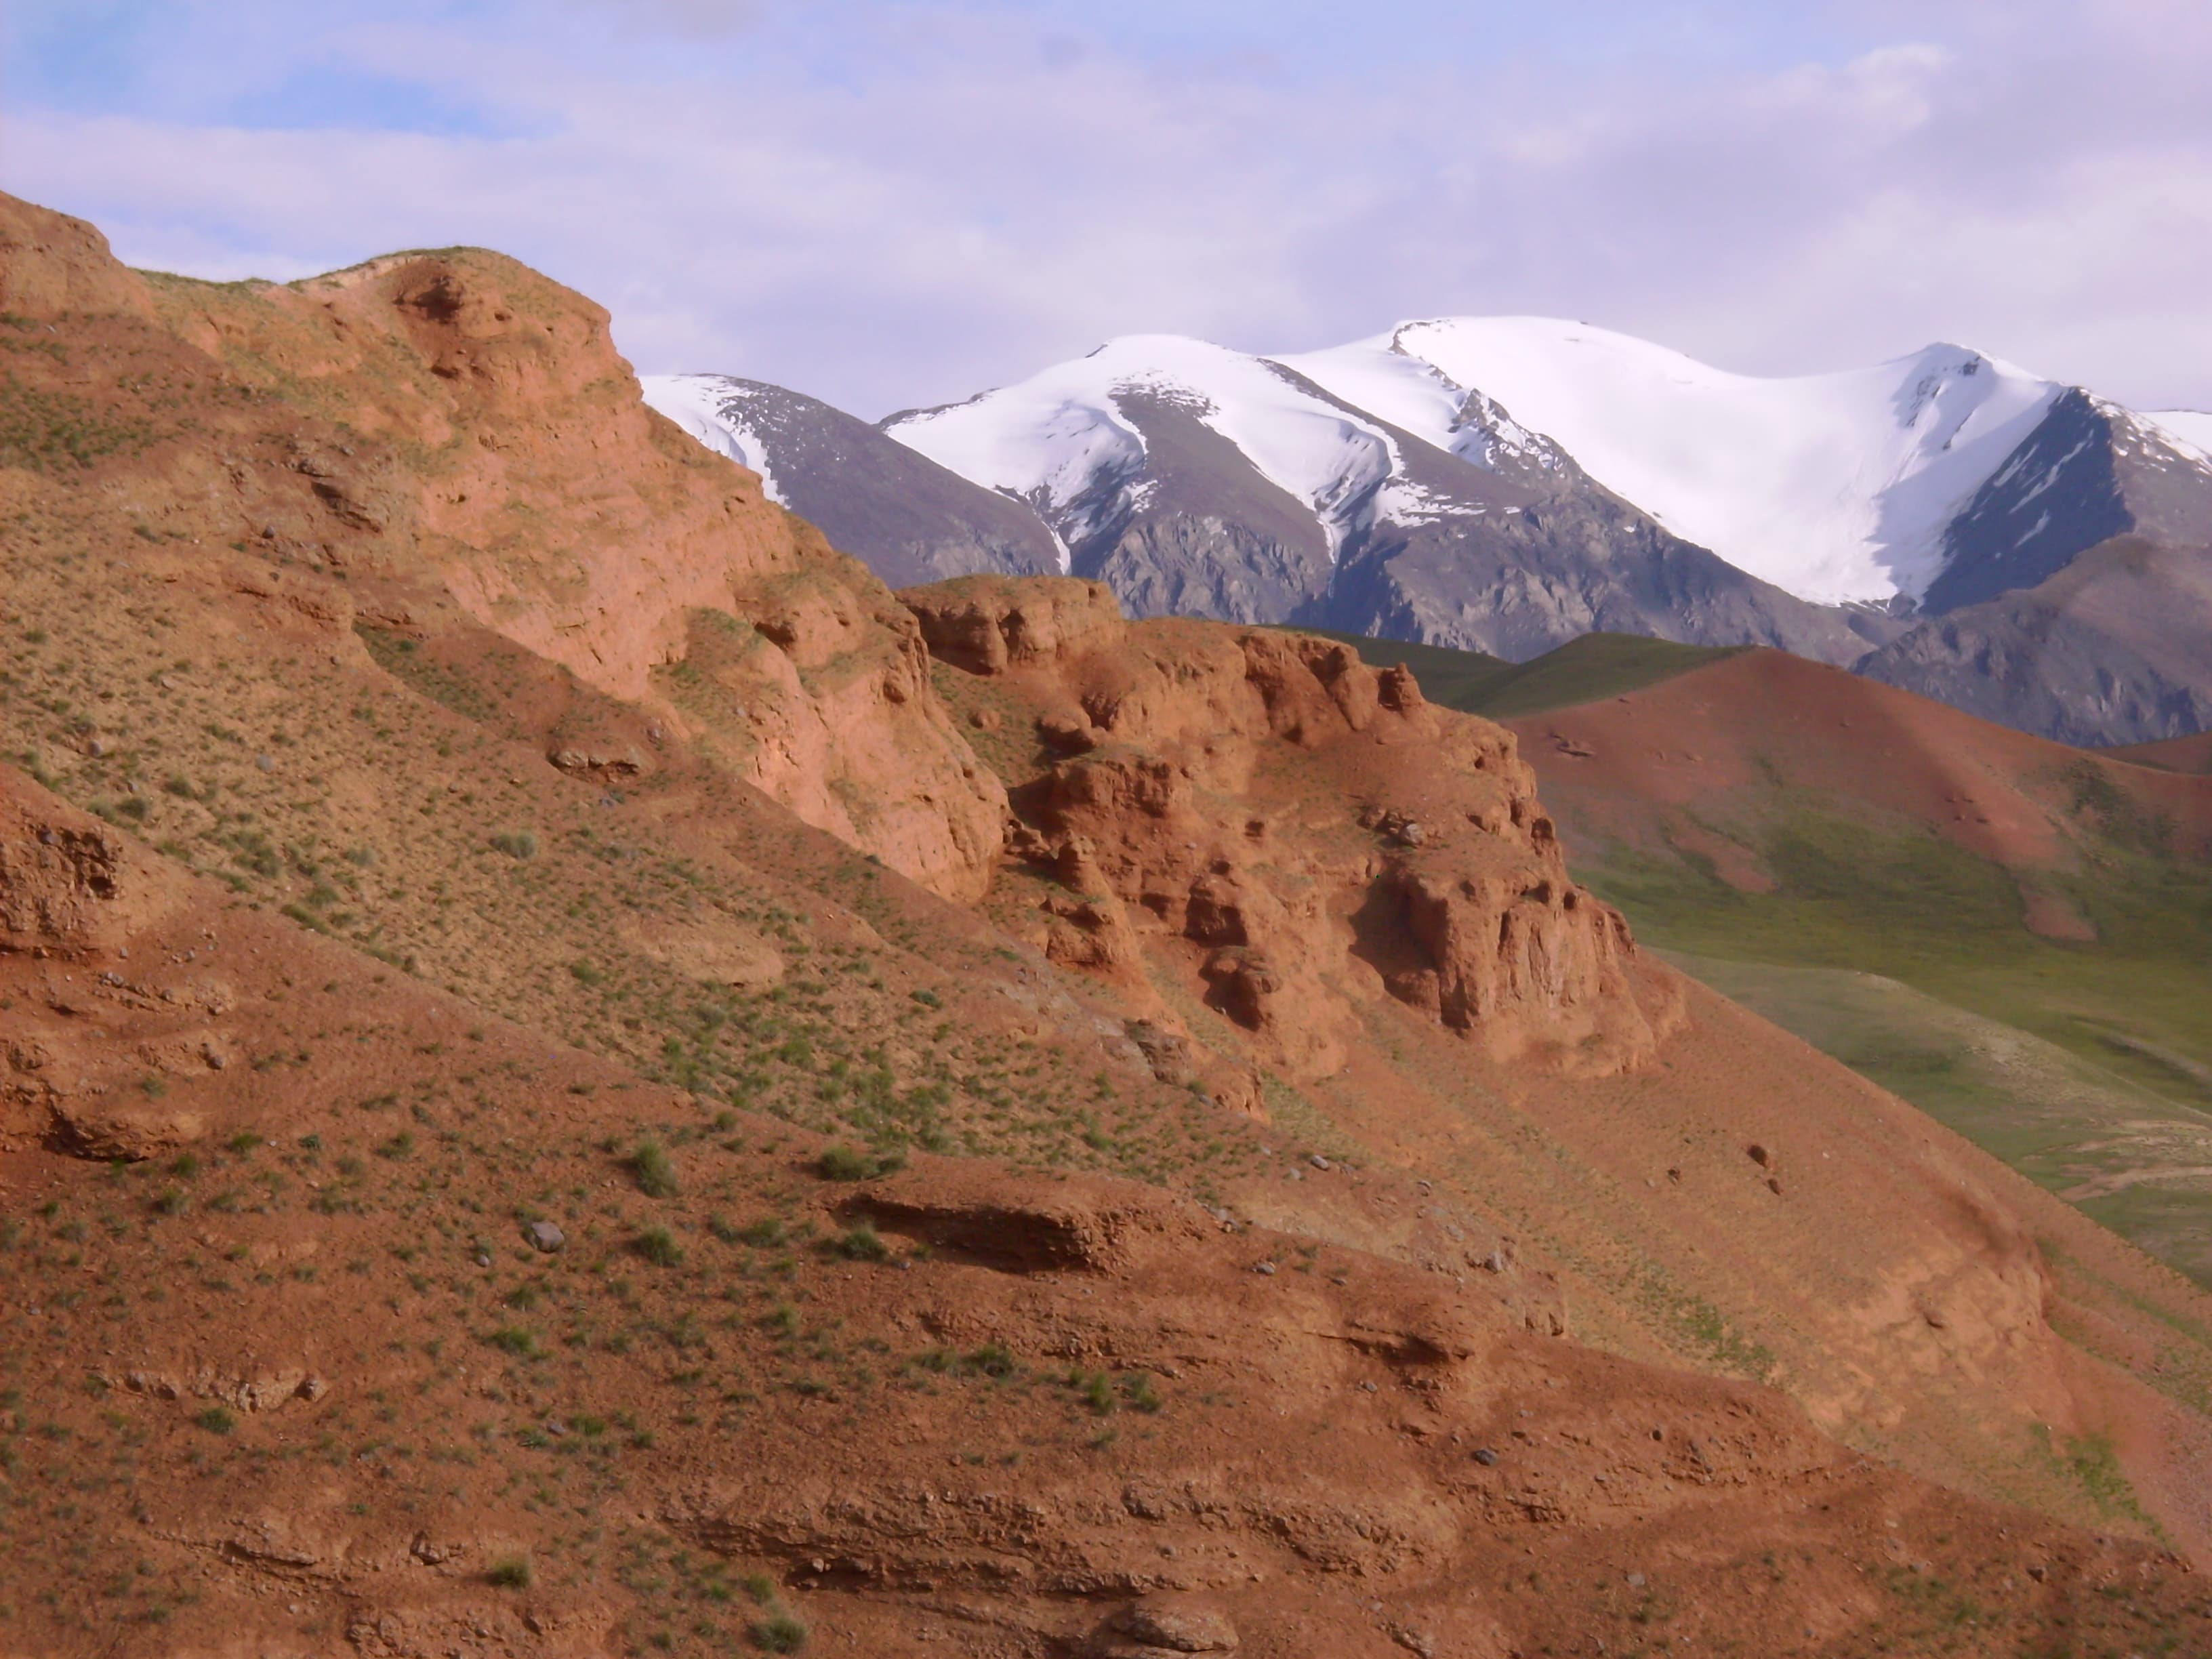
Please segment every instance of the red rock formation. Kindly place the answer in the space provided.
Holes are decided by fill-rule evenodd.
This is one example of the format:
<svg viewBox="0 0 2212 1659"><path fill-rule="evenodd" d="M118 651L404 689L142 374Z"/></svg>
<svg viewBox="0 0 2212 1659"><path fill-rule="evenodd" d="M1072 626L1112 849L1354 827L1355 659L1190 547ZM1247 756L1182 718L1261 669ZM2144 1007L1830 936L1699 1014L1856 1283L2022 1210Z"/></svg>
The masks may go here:
<svg viewBox="0 0 2212 1659"><path fill-rule="evenodd" d="M1345 645L1293 634L1172 621L1124 623L1103 586L1067 580L971 578L904 593L935 653L970 674L1004 681L1030 703L1048 763L1008 782L1019 821L1009 846L1054 884L1041 902L1042 943L1057 961L1137 980L1137 943L1149 943L1219 1012L1261 1038L1269 1054L1299 1075L1325 1075L1345 1064L1361 985L1376 985L1504 1054L1534 1050L1574 1069L1604 1072L1637 1064L1653 1041L1649 1011L1670 1000L1650 974L1632 975L1633 945L1620 916L1574 885L1511 736L1487 722L1431 708L1405 670L1376 673Z"/></svg>
<svg viewBox="0 0 2212 1659"><path fill-rule="evenodd" d="M445 603L613 697L647 703L674 730L711 727L723 758L774 799L948 896L979 895L995 851L1004 800L933 696L920 633L878 579L763 497L757 477L697 447L645 405L600 307L505 257L474 250L392 257L302 283L243 288L145 279L119 265L90 226L0 197L0 301L26 318L112 313L130 349L165 349L183 381L229 380L230 429L151 458L162 482L139 519L202 546L249 545L349 576L339 625L361 605L401 625L431 624ZM688 696L702 617L732 623L745 648L720 653L714 700Z"/></svg>

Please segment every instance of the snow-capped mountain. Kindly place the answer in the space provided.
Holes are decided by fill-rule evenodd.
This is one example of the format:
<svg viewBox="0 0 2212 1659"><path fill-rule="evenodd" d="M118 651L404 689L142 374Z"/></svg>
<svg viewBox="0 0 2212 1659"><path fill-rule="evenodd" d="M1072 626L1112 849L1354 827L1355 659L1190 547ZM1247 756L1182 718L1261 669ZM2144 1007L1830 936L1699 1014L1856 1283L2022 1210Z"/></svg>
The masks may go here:
<svg viewBox="0 0 2212 1659"><path fill-rule="evenodd" d="M1142 506L1159 481L1146 476L1150 445L1140 422L1146 402L1181 410L1231 445L1267 480L1310 511L1333 555L1359 522L1377 510L1376 491L1401 471L1397 441L1373 420L1329 399L1268 361L1178 336L1118 338L1084 358L963 404L895 417L886 426L890 436L972 481L1027 501L1069 542L1085 539L1113 514Z"/></svg>
<svg viewBox="0 0 2212 1659"><path fill-rule="evenodd" d="M1943 532L1952 516L2033 428L2063 388L1962 348L1941 344L1869 368L1784 380L1732 374L1641 340L1581 324L1521 317L1451 319L1407 324L1373 340L1281 360L1309 378L1450 452L1481 461L1493 441L1461 417L1467 397L1477 391L1570 453L1594 478L1679 535L1805 599L1825 604L1881 602L1919 594L1942 568Z"/></svg>
<svg viewBox="0 0 2212 1659"><path fill-rule="evenodd" d="M960 404L895 415L872 427L781 389L720 376L679 376L648 383L648 398L703 441L761 471L771 490L897 582L974 569L1060 570L1108 582L1133 614L1182 613L1334 628L1527 658L1591 629L1645 633L1694 642L1773 644L1959 699L1962 675L2021 676L2042 647L2016 635L2035 608L2014 604L1936 639L1938 619L2039 587L2091 549L2130 532L2172 548L2212 544L2212 416L2182 410L2144 416L1964 348L1942 344L1868 368L1793 378L1745 377L1589 325L1531 317L1419 320L1339 348L1267 357L1174 336L1133 336ZM2160 735L2212 711L2212 681L2092 686L2084 676L2103 647L2076 641L2059 688L2014 709L2021 723L2122 740ZM2116 659L2172 665L2172 652L2136 648L2158 609L2135 597Z"/></svg>
<svg viewBox="0 0 2212 1659"><path fill-rule="evenodd" d="M1136 614L1196 613L1244 621L1296 621L1527 656L1592 628L1779 644L1832 660L1852 660L1867 645L1843 617L1802 602L1676 536L1591 480L1560 447L1519 425L1491 399L1453 387L1448 410L1416 410L1425 430L1399 424L1402 395L1377 411L1300 372L1300 366L1173 336L1118 338L1086 356L958 404L893 416L883 426L890 436L992 491L1028 504L1060 541L1065 569L1108 582ZM1450 442L1434 441L1455 420Z"/></svg>

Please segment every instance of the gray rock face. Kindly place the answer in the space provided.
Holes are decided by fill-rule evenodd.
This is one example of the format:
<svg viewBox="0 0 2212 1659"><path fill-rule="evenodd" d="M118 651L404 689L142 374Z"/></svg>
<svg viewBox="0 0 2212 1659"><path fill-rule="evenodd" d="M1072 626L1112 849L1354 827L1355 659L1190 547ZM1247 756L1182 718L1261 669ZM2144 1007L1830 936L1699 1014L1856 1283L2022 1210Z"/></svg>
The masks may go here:
<svg viewBox="0 0 2212 1659"><path fill-rule="evenodd" d="M2005 725L2080 745L2126 744L2190 733L2212 726L2212 468L2126 411L2075 391L2066 392L1954 521L1947 536L1947 568L1923 597L1922 619L1859 664L1862 672Z"/></svg>
<svg viewBox="0 0 2212 1659"><path fill-rule="evenodd" d="M764 382L716 376L691 378L693 413L702 401L698 382L720 382L719 414L732 441L720 446L749 464L762 465L783 504L821 529L836 548L861 558L895 587L973 574L1049 574L1060 570L1060 552L1050 532L1025 504L978 487L885 435L879 428L814 398Z"/></svg>
<svg viewBox="0 0 2212 1659"><path fill-rule="evenodd" d="M1881 612L1811 605L1676 537L1597 484L1564 455L1545 467L1495 478L1433 451L1407 450L1407 477L1431 500L1450 507L1417 523L1383 516L1347 544L1326 599L1289 618L1309 625L1477 651L1520 662L1593 630L1638 634L1696 644L1766 644L1843 666L1852 663L1894 628Z"/></svg>
<svg viewBox="0 0 2212 1659"><path fill-rule="evenodd" d="M2093 548L2033 588L2008 592L1923 622L1865 660L1862 672L1992 720L2064 742L2092 745L2148 741L2212 728L2212 549L2170 547L2130 534Z"/></svg>
<svg viewBox="0 0 2212 1659"><path fill-rule="evenodd" d="M1144 438L1142 462L1105 477L1056 526L1071 550L1073 574L1107 583L1131 616L1192 615L1242 623L1294 623L1528 659L1592 629L1650 635L1692 643L1771 645L1846 665L1870 648L1850 613L1808 604L1674 537L1595 483L1555 447L1511 453L1506 471L1488 471L1376 422L1398 445L1396 470L1335 507L1339 543L1313 510L1267 478L1236 446L1167 395L1131 392L1117 398L1120 413ZM1320 403L1337 404L1327 392L1281 370ZM1470 419L1501 419L1504 413L1482 399ZM1419 501L1411 509L1379 500L1387 489Z"/></svg>
<svg viewBox="0 0 2212 1659"><path fill-rule="evenodd" d="M2039 425L1952 522L1946 535L1944 570L1922 597L1922 611L1937 616L2045 582L2085 551L2113 537L2140 530L2168 539L2203 541L2212 535L2212 475L2133 418L2076 389L2061 395Z"/></svg>
<svg viewBox="0 0 2212 1659"><path fill-rule="evenodd" d="M1130 616L1191 615L1243 623L1285 621L1328 588L1333 574L1328 536L1312 512L1259 472L1232 444L1169 397L1137 393L1121 399L1121 412L1145 437L1146 452L1141 471L1114 473L1095 494L1106 497L1094 508L1083 501L1066 517L1073 574L1106 582Z"/></svg>

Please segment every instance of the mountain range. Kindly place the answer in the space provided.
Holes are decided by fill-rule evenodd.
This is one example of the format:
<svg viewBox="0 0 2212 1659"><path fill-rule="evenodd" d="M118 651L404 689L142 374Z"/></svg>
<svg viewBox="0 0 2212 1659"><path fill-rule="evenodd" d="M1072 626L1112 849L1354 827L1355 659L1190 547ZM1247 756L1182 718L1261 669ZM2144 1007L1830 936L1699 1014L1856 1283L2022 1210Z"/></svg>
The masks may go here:
<svg viewBox="0 0 2212 1659"><path fill-rule="evenodd" d="M762 473L769 492L897 585L980 572L1070 574L1105 582L1132 613L1297 623L1526 659L1589 631L1632 632L1698 644L1768 644L1938 697L1994 720L2066 741L2119 744L2186 734L2212 723L2212 415L2142 412L1947 343L1866 368L1797 378L1746 377L1591 325L1532 318L1457 318L1403 324L1377 337L1320 351L1264 357L1175 336L1133 336L964 402L865 422L789 389L715 374L647 378L647 399L708 445Z"/></svg>

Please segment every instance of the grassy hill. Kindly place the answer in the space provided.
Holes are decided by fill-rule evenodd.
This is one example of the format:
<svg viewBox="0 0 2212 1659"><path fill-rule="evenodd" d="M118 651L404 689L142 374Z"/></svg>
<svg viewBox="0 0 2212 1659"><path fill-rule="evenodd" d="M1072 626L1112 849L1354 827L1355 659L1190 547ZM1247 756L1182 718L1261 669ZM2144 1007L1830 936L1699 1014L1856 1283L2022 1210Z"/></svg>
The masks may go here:
<svg viewBox="0 0 2212 1659"><path fill-rule="evenodd" d="M1630 917L1640 940L1937 1118L2203 1284L2212 1278L2212 781L2030 738L1819 665L1762 652L1622 695L1625 700L1514 720L1583 878Z"/></svg>
<svg viewBox="0 0 2212 1659"><path fill-rule="evenodd" d="M1637 635L1601 633L1588 634L1529 661L1516 664L1481 653L1316 629L1299 629L1352 644L1369 665L1383 668L1401 663L1413 670L1431 702L1498 720L1625 695L1738 653L1747 647L1700 647Z"/></svg>

